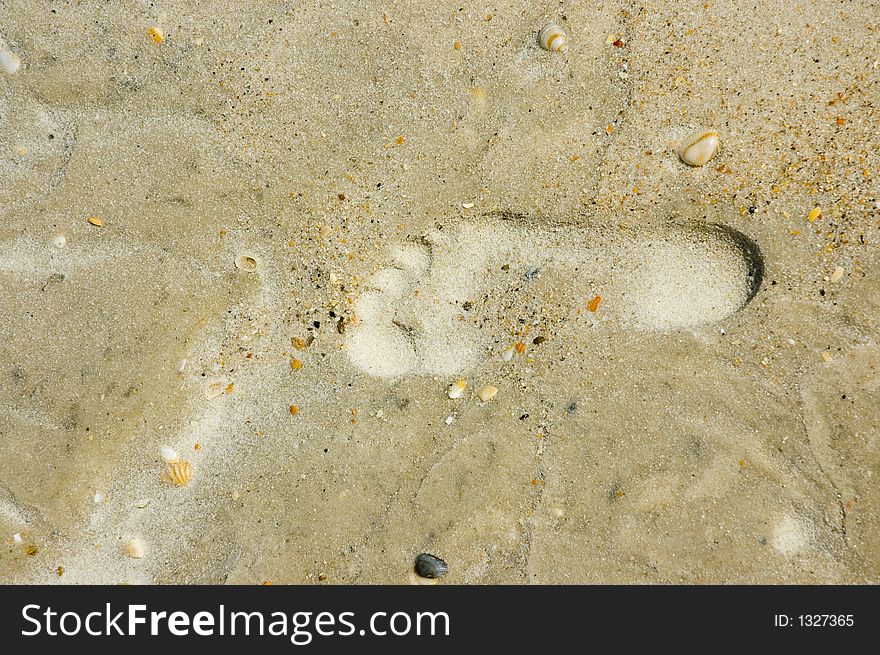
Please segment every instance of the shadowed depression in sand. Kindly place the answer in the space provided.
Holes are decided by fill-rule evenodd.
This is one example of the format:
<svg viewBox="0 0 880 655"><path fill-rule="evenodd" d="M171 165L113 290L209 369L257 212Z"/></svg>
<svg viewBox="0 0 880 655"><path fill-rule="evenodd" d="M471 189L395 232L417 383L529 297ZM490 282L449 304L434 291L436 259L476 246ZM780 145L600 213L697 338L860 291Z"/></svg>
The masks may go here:
<svg viewBox="0 0 880 655"><path fill-rule="evenodd" d="M880 577L880 382L877 175L877 9L860 3L567 3L334 2L304 6L273 2L0 2L0 301L5 334L0 347L0 583L410 583L417 554L432 553L449 567L439 583L876 583ZM552 22L565 35L564 50L539 43L540 31ZM711 149L687 150L696 133Z"/></svg>

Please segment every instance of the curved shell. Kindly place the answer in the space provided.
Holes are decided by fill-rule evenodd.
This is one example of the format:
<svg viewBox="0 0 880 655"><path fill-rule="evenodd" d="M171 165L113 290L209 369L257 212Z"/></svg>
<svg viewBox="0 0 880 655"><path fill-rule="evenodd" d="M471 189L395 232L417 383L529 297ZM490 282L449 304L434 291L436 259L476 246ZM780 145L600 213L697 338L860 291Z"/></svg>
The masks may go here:
<svg viewBox="0 0 880 655"><path fill-rule="evenodd" d="M165 478L170 482L178 486L186 485L192 478L192 466L187 460L179 460L169 463L165 473Z"/></svg>
<svg viewBox="0 0 880 655"><path fill-rule="evenodd" d="M12 52L2 48L0 51L0 67L7 73L11 75L16 73L18 71L21 64L21 60L19 56Z"/></svg>
<svg viewBox="0 0 880 655"><path fill-rule="evenodd" d="M566 33L556 23L550 23L541 29L538 35L538 42L541 48L548 51L564 53L568 50L567 37Z"/></svg>
<svg viewBox="0 0 880 655"><path fill-rule="evenodd" d="M235 266L239 269L248 272L256 272L258 265L258 261L255 257L248 255L239 255L234 259Z"/></svg>
<svg viewBox="0 0 880 655"><path fill-rule="evenodd" d="M713 130L703 129L694 133L687 139L683 143L679 153L680 159L685 163L691 166L702 166L710 160L717 150L720 140L719 133Z"/></svg>
<svg viewBox="0 0 880 655"><path fill-rule="evenodd" d="M447 391L447 394L450 399L456 399L460 398L463 394L467 386L467 382L464 380L458 380L450 385Z"/></svg>
<svg viewBox="0 0 880 655"><path fill-rule="evenodd" d="M165 463L170 464L175 462L179 460L179 453L175 449L170 446L165 445L160 448L160 455L162 459Z"/></svg>
<svg viewBox="0 0 880 655"><path fill-rule="evenodd" d="M432 579L440 578L446 575L448 571L448 565L440 558L427 553L421 553L416 557L414 570L417 575L423 578Z"/></svg>
<svg viewBox="0 0 880 655"><path fill-rule="evenodd" d="M498 388L494 386L490 385L486 385L477 390L476 395L482 402L489 402L498 392Z"/></svg>

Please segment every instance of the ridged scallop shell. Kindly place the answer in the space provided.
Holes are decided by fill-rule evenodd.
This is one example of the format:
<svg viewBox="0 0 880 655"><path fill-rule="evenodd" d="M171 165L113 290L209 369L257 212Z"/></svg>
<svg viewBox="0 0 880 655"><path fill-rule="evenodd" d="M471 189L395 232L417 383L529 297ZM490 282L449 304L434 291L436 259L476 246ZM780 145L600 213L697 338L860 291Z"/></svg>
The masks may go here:
<svg viewBox="0 0 880 655"><path fill-rule="evenodd" d="M566 33L556 23L551 23L542 28L538 35L538 42L541 48L551 52L557 52L564 53L568 50L567 37Z"/></svg>
<svg viewBox="0 0 880 655"><path fill-rule="evenodd" d="M186 485L192 479L192 466L187 460L179 460L169 463L164 476L168 481L178 486Z"/></svg>
<svg viewBox="0 0 880 655"><path fill-rule="evenodd" d="M235 258L234 262L236 267L247 272L255 272L257 269L258 261L255 257L248 255L240 255Z"/></svg>
<svg viewBox="0 0 880 655"><path fill-rule="evenodd" d="M719 134L714 130L703 129L692 134L689 138L684 141L679 153L680 159L685 163L691 166L702 166L710 160L716 151L720 141Z"/></svg>

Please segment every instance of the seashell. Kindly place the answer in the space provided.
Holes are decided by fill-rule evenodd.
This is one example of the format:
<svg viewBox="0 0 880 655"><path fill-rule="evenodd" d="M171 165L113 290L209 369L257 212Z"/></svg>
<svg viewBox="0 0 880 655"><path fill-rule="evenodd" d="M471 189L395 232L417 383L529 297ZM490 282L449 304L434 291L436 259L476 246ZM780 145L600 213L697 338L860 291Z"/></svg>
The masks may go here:
<svg viewBox="0 0 880 655"><path fill-rule="evenodd" d="M205 392L206 399L211 400L223 394L224 392L224 385L221 383L213 383L208 385Z"/></svg>
<svg viewBox="0 0 880 655"><path fill-rule="evenodd" d="M541 29L538 35L538 42L540 47L548 51L564 53L568 50L567 37L566 33L556 23L550 23Z"/></svg>
<svg viewBox="0 0 880 655"><path fill-rule="evenodd" d="M173 462L169 462L164 476L166 480L178 486L186 485L192 479L192 465L186 460L179 459Z"/></svg>
<svg viewBox="0 0 880 655"><path fill-rule="evenodd" d="M503 361L507 362L511 361L516 351L514 346L512 346L503 351L501 357Z"/></svg>
<svg viewBox="0 0 880 655"><path fill-rule="evenodd" d="M702 166L710 160L718 147L720 138L718 133L712 130L703 129L692 134L688 139L684 141L679 153L680 159L685 163L691 166Z"/></svg>
<svg viewBox="0 0 880 655"><path fill-rule="evenodd" d="M104 222L101 218L94 216L89 216L87 219L88 223L96 227L104 227Z"/></svg>
<svg viewBox="0 0 880 655"><path fill-rule="evenodd" d="M157 26L151 26L147 31L148 36L150 37L155 44L159 44L163 43L165 39L164 34L161 28Z"/></svg>
<svg viewBox="0 0 880 655"><path fill-rule="evenodd" d="M236 267L247 272L254 272L257 270L258 262L256 258L248 255L240 255L235 258L234 262Z"/></svg>
<svg viewBox="0 0 880 655"><path fill-rule="evenodd" d="M487 402L494 398L498 391L497 387L490 385L486 385L481 387L477 390L476 395L482 402Z"/></svg>
<svg viewBox="0 0 880 655"><path fill-rule="evenodd" d="M54 237L52 241L52 245L58 248L62 248L67 244L67 239L65 235L59 234Z"/></svg>
<svg viewBox="0 0 880 655"><path fill-rule="evenodd" d="M450 399L457 399L461 397L463 393L467 386L467 382L464 380L458 380L450 385L447 391L447 394Z"/></svg>
<svg viewBox="0 0 880 655"><path fill-rule="evenodd" d="M137 538L130 538L123 546L123 550L124 554L133 559L140 559L144 557L144 552L145 550L143 542Z"/></svg>
<svg viewBox="0 0 880 655"><path fill-rule="evenodd" d="M5 49L0 50L0 67L7 73L11 75L16 73L20 67L21 61L20 57L14 53Z"/></svg>
<svg viewBox="0 0 880 655"><path fill-rule="evenodd" d="M179 460L179 453L175 449L170 446L165 445L160 448L160 455L163 461L168 464L171 464Z"/></svg>
<svg viewBox="0 0 880 655"><path fill-rule="evenodd" d="M438 579L444 576L448 573L448 567L445 561L431 554L426 553L422 553L416 556L414 570L418 576L431 580Z"/></svg>
<svg viewBox="0 0 880 655"><path fill-rule="evenodd" d="M809 212L807 219L810 222L814 222L821 216L822 212L821 207L817 206Z"/></svg>
<svg viewBox="0 0 880 655"><path fill-rule="evenodd" d="M837 266L830 277L830 281L833 283L837 283L842 279L845 272L844 268L840 266Z"/></svg>
<svg viewBox="0 0 880 655"><path fill-rule="evenodd" d="M185 370L188 364L188 360L186 359L181 359L177 364L175 368L175 370L178 374L182 374Z"/></svg>
<svg viewBox="0 0 880 655"><path fill-rule="evenodd" d="M13 543L16 545L21 545L23 541L22 537L20 533L14 533L12 537L13 539Z"/></svg>

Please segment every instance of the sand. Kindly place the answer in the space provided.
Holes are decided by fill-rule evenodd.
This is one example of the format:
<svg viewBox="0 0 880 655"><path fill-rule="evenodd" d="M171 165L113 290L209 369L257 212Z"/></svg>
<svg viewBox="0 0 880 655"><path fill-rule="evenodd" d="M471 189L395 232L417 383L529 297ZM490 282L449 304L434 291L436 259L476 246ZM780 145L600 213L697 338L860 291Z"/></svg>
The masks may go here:
<svg viewBox="0 0 880 655"><path fill-rule="evenodd" d="M443 583L877 583L880 579L880 278L878 274L878 6L870 3L556 3L336 2L304 7L276 2L44 3L0 1L0 49L21 58L17 71L0 70L0 296L6 336L0 350L0 583L408 583L416 554L433 552L450 566ZM701 126L719 131L721 149L704 167L688 167L676 156L680 142ZM194 469L188 485L163 481L162 445L175 447ZM536 32L553 20L567 31L570 49L563 55L539 49ZM446 388L460 378L468 383L462 398L449 399ZM130 538L143 542L142 559L123 552ZM484 384L499 388L485 404L473 395ZM241 254L257 260L255 272L234 266Z"/></svg>

